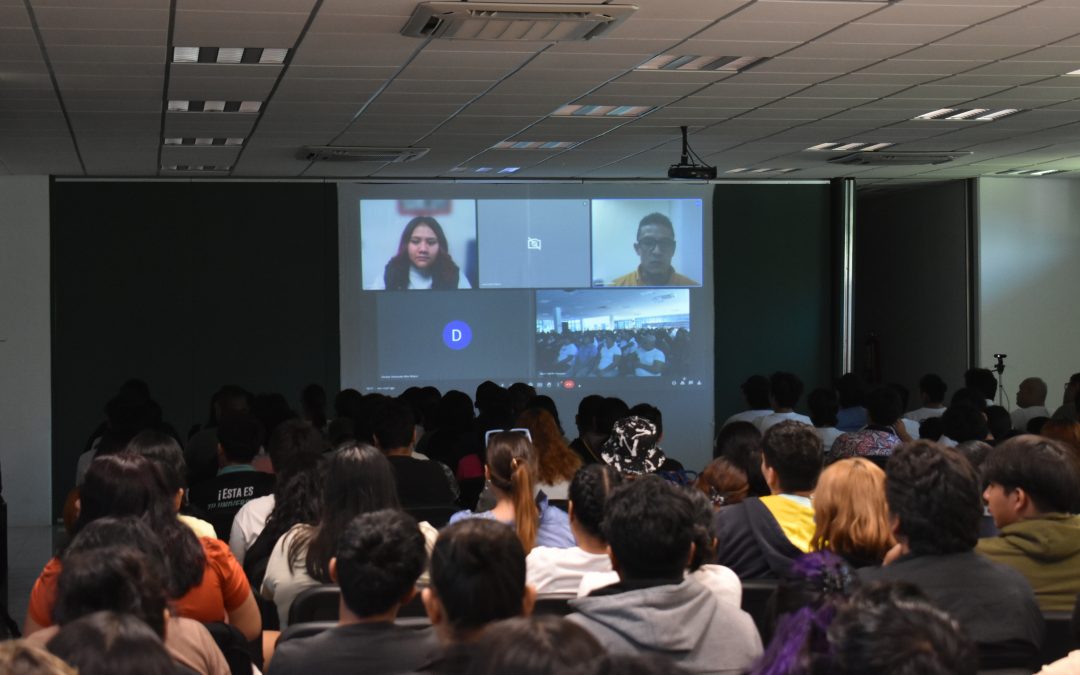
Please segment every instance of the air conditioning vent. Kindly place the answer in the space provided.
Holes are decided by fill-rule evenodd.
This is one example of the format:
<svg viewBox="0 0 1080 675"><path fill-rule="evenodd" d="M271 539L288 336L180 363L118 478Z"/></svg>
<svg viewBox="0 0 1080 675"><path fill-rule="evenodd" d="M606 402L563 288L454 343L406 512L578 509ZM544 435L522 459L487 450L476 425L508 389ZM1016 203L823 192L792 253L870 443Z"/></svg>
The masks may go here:
<svg viewBox="0 0 1080 675"><path fill-rule="evenodd" d="M391 148L344 146L304 146L298 153L297 158L307 161L359 162L400 163L413 161L422 157L429 152L429 148Z"/></svg>
<svg viewBox="0 0 1080 675"><path fill-rule="evenodd" d="M551 42L589 40L609 31L638 9L633 5L535 4L527 3L463 2L432 1L419 4L401 32L405 36L457 39L507 41L544 41Z"/></svg>
<svg viewBox="0 0 1080 675"><path fill-rule="evenodd" d="M827 162L846 165L900 166L913 165L933 165L946 163L973 154L969 152L932 152L910 151L873 151L871 152L856 152L829 159Z"/></svg>

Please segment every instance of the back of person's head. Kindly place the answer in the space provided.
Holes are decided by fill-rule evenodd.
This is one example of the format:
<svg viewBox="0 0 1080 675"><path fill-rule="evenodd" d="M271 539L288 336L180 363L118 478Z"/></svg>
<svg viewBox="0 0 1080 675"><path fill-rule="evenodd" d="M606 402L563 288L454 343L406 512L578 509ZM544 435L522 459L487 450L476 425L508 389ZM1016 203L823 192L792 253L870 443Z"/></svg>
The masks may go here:
<svg viewBox="0 0 1080 675"><path fill-rule="evenodd" d="M246 413L250 410L252 402L252 395L242 387L235 385L224 385L212 396L211 409L211 422L216 426L224 417Z"/></svg>
<svg viewBox="0 0 1080 675"><path fill-rule="evenodd" d="M840 611L828 630L833 662L831 672L843 675L974 675L977 671L978 656L975 646L954 620L925 600L912 597L910 591L898 594L884 593L878 584L857 592L851 603Z"/></svg>
<svg viewBox="0 0 1080 675"><path fill-rule="evenodd" d="M919 438L925 440L938 441L944 434L944 424L940 416L935 416L923 420L919 426Z"/></svg>
<svg viewBox="0 0 1080 675"><path fill-rule="evenodd" d="M742 468L726 457L717 457L702 470L693 486L706 497L715 508L738 503L744 500L749 493L750 487L746 473Z"/></svg>
<svg viewBox="0 0 1080 675"><path fill-rule="evenodd" d="M834 608L843 604L859 586L858 578L853 568L840 556L832 551L822 550L799 556L780 577L773 607L775 620L804 608L817 610L829 604Z"/></svg>
<svg viewBox="0 0 1080 675"><path fill-rule="evenodd" d="M85 525L101 517L141 516L155 510L164 508L167 492L164 480L158 467L150 460L143 456L130 453L121 453L96 457L91 463L79 494L79 513L73 532L78 533Z"/></svg>
<svg viewBox="0 0 1080 675"><path fill-rule="evenodd" d="M693 553L686 567L691 571L696 571L706 564L715 561L718 543L714 529L715 510L711 500L699 490L691 488L682 490L689 499L693 510L694 522L693 538L694 546Z"/></svg>
<svg viewBox="0 0 1080 675"><path fill-rule="evenodd" d="M603 399L597 419L597 426L596 431L600 434L606 436L610 435L614 426L617 421L626 417L629 415L629 407L622 399L615 397L607 397Z"/></svg>
<svg viewBox="0 0 1080 675"><path fill-rule="evenodd" d="M325 389L320 385L316 383L312 383L305 386L302 391L300 399L302 412L306 419L318 428L322 428L325 424L327 419L327 395Z"/></svg>
<svg viewBox="0 0 1080 675"><path fill-rule="evenodd" d="M746 473L751 496L764 496L770 493L761 471L761 432L753 423L740 421L725 425L718 434L713 451L713 458L726 458Z"/></svg>
<svg viewBox="0 0 1080 675"><path fill-rule="evenodd" d="M254 415L243 413L223 416L218 423L218 442L226 459L230 462L240 464L250 463L259 451L262 445L263 435L263 427Z"/></svg>
<svg viewBox="0 0 1080 675"><path fill-rule="evenodd" d="M62 569L57 582L56 603L53 608L53 617L56 623L63 626L75 620L98 611L109 610L134 616L149 625L158 636L164 638L167 599L163 579L154 571L152 563L137 549L124 546L110 546L91 550L68 552L64 556Z"/></svg>
<svg viewBox="0 0 1080 675"><path fill-rule="evenodd" d="M434 610L452 639L461 639L492 622L527 614L531 608L526 591L525 551L512 529L497 521L478 518L469 518L449 525L441 531L432 550L430 568L431 588L424 591L424 603L431 618Z"/></svg>
<svg viewBox="0 0 1080 675"><path fill-rule="evenodd" d="M840 407L845 408L857 407L863 405L866 392L865 385L860 377L856 373L850 372L838 377L835 383L835 388L839 397Z"/></svg>
<svg viewBox="0 0 1080 675"><path fill-rule="evenodd" d="M941 419L944 435L956 442L962 442L972 440L983 440L990 434L985 415L970 404L960 403L954 403L942 414Z"/></svg>
<svg viewBox="0 0 1080 675"><path fill-rule="evenodd" d="M23 640L8 640L0 642L0 671L9 675L77 675L77 671L60 658L40 647Z"/></svg>
<svg viewBox="0 0 1080 675"><path fill-rule="evenodd" d="M822 428L835 427L838 422L839 398L835 391L825 388L817 388L809 394L807 401L811 420L815 427Z"/></svg>
<svg viewBox="0 0 1080 675"><path fill-rule="evenodd" d="M695 517L692 501L684 491L658 476L647 475L618 487L610 496L602 526L621 578L625 580L681 578L689 560L691 545L694 541Z"/></svg>
<svg viewBox="0 0 1080 675"><path fill-rule="evenodd" d="M1063 442L1072 449L1073 452L1080 456L1080 422L1068 420L1054 420L1052 419L1043 424L1039 435L1051 439Z"/></svg>
<svg viewBox="0 0 1080 675"><path fill-rule="evenodd" d="M901 414L908 409L910 393L907 387L900 383L896 382L892 382L885 385L897 393L901 406L900 410Z"/></svg>
<svg viewBox="0 0 1080 675"><path fill-rule="evenodd" d="M515 420L515 427L529 429L533 444L537 452L538 466L538 479L541 484L554 485L571 479L582 463L580 458L567 444L553 417L548 411L538 408L528 408L521 412Z"/></svg>
<svg viewBox="0 0 1080 675"><path fill-rule="evenodd" d="M790 420L774 425L768 429L762 439L762 451L765 464L776 473L780 489L787 493L809 491L814 489L823 464L823 442L811 426Z"/></svg>
<svg viewBox="0 0 1080 675"><path fill-rule="evenodd" d="M157 634L143 621L133 616L109 611L102 611L85 616L66 625L47 644L48 650L77 669L80 675L172 675L177 672L176 666Z"/></svg>
<svg viewBox="0 0 1080 675"><path fill-rule="evenodd" d="M534 499L534 486L538 479L538 459L534 446L523 434L515 432L498 432L490 437L486 453L489 480L493 488L509 496L514 506L514 528L525 550L530 552L535 543L539 525L539 511Z"/></svg>
<svg viewBox="0 0 1080 675"><path fill-rule="evenodd" d="M869 460L862 458L850 458L833 463L821 473L814 493L815 531L811 543L816 550L830 550L851 561L863 564L878 564L894 543L885 496L885 472Z"/></svg>
<svg viewBox="0 0 1080 675"><path fill-rule="evenodd" d="M1070 513L1075 510L1080 492L1080 468L1071 450L1059 441L1032 435L1022 435L1007 440L991 449L982 467L983 483L1000 485L1009 494L1018 489L1022 490L1039 513Z"/></svg>
<svg viewBox="0 0 1080 675"><path fill-rule="evenodd" d="M950 407L959 406L968 406L984 413L988 405L987 400L977 388L965 387L955 391L952 396L950 402Z"/></svg>
<svg viewBox="0 0 1080 675"><path fill-rule="evenodd" d="M173 566L167 557L162 541L158 535L144 519L133 516L124 517L103 517L90 522L76 534L62 551L61 561L69 555L82 554L117 546L135 549L139 552L153 573L159 577L167 580Z"/></svg>
<svg viewBox="0 0 1080 675"><path fill-rule="evenodd" d="M654 424L656 428L656 432L658 436L663 436L663 417L660 409L655 406L648 403L640 403L629 409L628 415L641 417L648 420Z"/></svg>
<svg viewBox="0 0 1080 675"><path fill-rule="evenodd" d="M292 419L280 424L270 436L267 446L267 452L271 460L275 472L280 476L289 473L291 465L299 458L303 456L319 456L326 448L326 442L322 434L311 422L301 419Z"/></svg>
<svg viewBox="0 0 1080 675"><path fill-rule="evenodd" d="M1001 441L1006 439L1013 435L1011 415L1007 409L1002 406L995 405L986 407L985 413L988 432L993 437L995 441Z"/></svg>
<svg viewBox="0 0 1080 675"><path fill-rule="evenodd" d="M362 402L363 396L357 389L348 388L341 391L335 396L334 405L335 414L339 417L356 417Z"/></svg>
<svg viewBox="0 0 1080 675"><path fill-rule="evenodd" d="M983 465L992 448L986 441L975 440L958 443L955 447L960 454L965 457L977 472L980 472Z"/></svg>
<svg viewBox="0 0 1080 675"><path fill-rule="evenodd" d="M495 622L484 629L482 642L470 662L468 675L502 675L510 672L516 675L592 675L596 671L598 661L603 658L604 649L588 631L563 617L551 615L520 617Z"/></svg>
<svg viewBox="0 0 1080 675"><path fill-rule="evenodd" d="M339 539L347 524L357 515L378 510L399 508L395 477L391 465L383 453L369 445L357 444L335 452L327 464L319 525L314 529L294 538L288 552L290 563L295 566L306 555L305 566L310 576L326 583L330 581L329 562L334 557Z"/></svg>
<svg viewBox="0 0 1080 675"><path fill-rule="evenodd" d="M549 413L552 417L560 435L564 435L564 431L561 422L557 407L553 399L547 395L538 395L531 398L527 404L526 409L532 409L543 410Z"/></svg>
<svg viewBox="0 0 1080 675"><path fill-rule="evenodd" d="M614 489L623 483L623 475L608 464L595 463L581 467L575 474L569 486L568 496L575 522L590 535L603 540L602 523L608 499Z"/></svg>
<svg viewBox="0 0 1080 675"><path fill-rule="evenodd" d="M868 418L872 423L883 426L890 426L895 423L903 412L902 403L899 395L892 387L886 385L876 387L867 394L865 399Z"/></svg>
<svg viewBox="0 0 1080 675"><path fill-rule="evenodd" d="M467 394L458 390L451 390L444 394L439 403L436 411L437 427L440 431L453 432L463 432L471 429L475 418L473 403Z"/></svg>
<svg viewBox="0 0 1080 675"><path fill-rule="evenodd" d="M770 401L769 397L770 389L769 379L762 375L752 375L744 381L740 387L742 393L750 409L759 410L765 410L770 408Z"/></svg>
<svg viewBox="0 0 1080 675"><path fill-rule="evenodd" d="M290 419L298 418L297 413L292 410L285 396L280 393L275 392L260 394L254 397L251 409L251 415L255 417L261 426L261 441L264 445L268 437L279 425Z"/></svg>
<svg viewBox="0 0 1080 675"><path fill-rule="evenodd" d="M398 510L386 509L359 515L348 524L339 541L335 564L336 578L341 590L342 600L351 612L361 618L383 614L407 600L414 590L416 581L424 569L427 557L424 538L414 518Z"/></svg>
<svg viewBox="0 0 1080 675"><path fill-rule="evenodd" d="M965 387L975 389L981 394L984 399L994 399L997 393L997 380L992 371L985 368L972 368L965 372L964 379Z"/></svg>
<svg viewBox="0 0 1080 675"><path fill-rule="evenodd" d="M498 396L498 391L506 391L497 384L489 380L487 380L478 385L475 391L474 399L477 410L482 413L494 403L494 399Z"/></svg>
<svg viewBox="0 0 1080 675"><path fill-rule="evenodd" d="M938 405L944 403L946 393L948 388L946 382L938 375L933 373L929 373L922 376L919 381L919 387L920 391L925 397L925 403L930 404Z"/></svg>
<svg viewBox="0 0 1080 675"><path fill-rule="evenodd" d="M149 459L157 465L168 491L174 494L186 486L186 480L187 468L182 448L174 437L159 430L149 429L139 433L130 441L124 450L129 453L141 455Z"/></svg>
<svg viewBox="0 0 1080 675"><path fill-rule="evenodd" d="M604 397L594 394L583 397L579 403L577 413L575 417L575 422L580 434L584 434L599 431L597 424L599 418L604 400Z"/></svg>
<svg viewBox="0 0 1080 675"><path fill-rule="evenodd" d="M515 416L520 414L527 406L529 401L536 396L536 390L532 385L522 382L514 382L507 390L512 413Z"/></svg>
<svg viewBox="0 0 1080 675"><path fill-rule="evenodd" d="M273 510L267 518L263 531L275 540L297 524L317 524L321 515L323 506L323 487L325 480L325 470L328 460L322 455L301 454L291 462L286 472L279 472L274 490L274 501Z"/></svg>
<svg viewBox="0 0 1080 675"><path fill-rule="evenodd" d="M803 392L803 382L794 373L778 371L773 373L770 379L770 391L771 399L778 408L794 408Z"/></svg>
<svg viewBox="0 0 1080 675"><path fill-rule="evenodd" d="M416 418L412 406L406 401L399 398L387 400L377 408L372 418L372 432L377 446L384 451L408 447L412 445L416 431Z"/></svg>
<svg viewBox="0 0 1080 675"><path fill-rule="evenodd" d="M971 550L977 542L979 521L983 513L982 492L978 475L968 461L953 448L921 440L903 445L895 450L886 467L886 497L891 515L898 520L897 537L906 541L910 550L917 555L958 553Z"/></svg>

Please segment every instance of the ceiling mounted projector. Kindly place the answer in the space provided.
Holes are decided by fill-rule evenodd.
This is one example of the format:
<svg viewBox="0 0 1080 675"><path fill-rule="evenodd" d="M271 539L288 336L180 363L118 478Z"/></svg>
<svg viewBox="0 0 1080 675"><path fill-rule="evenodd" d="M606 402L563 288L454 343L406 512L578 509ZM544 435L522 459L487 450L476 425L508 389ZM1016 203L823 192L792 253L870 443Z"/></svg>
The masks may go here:
<svg viewBox="0 0 1080 675"><path fill-rule="evenodd" d="M669 167L668 172L668 179L697 180L711 180L717 177L717 167L708 165L689 147L687 132L689 127L681 125L682 143L682 149L680 162Z"/></svg>

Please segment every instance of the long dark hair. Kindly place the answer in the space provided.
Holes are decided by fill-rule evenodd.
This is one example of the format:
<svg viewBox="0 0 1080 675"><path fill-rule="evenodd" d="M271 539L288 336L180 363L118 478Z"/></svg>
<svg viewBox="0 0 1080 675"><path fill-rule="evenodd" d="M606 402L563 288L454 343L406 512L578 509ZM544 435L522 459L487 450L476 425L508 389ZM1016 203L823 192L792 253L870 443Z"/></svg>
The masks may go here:
<svg viewBox="0 0 1080 675"><path fill-rule="evenodd" d="M420 226L427 226L435 233L439 244L439 254L432 263L432 289L457 289L461 269L453 260L449 252L447 239L441 225L433 218L426 216L418 216L409 221L402 232L397 253L386 265L384 273L385 288L391 290L404 290L408 288L411 262L408 253L408 243L415 229Z"/></svg>
<svg viewBox="0 0 1080 675"><path fill-rule="evenodd" d="M166 584L170 597L179 598L202 581L206 560L203 547L191 529L179 521L173 509L172 500L159 467L147 457L128 452L96 457L87 472L85 481L80 490L80 511L73 528L73 536L78 534L86 525L100 518L133 516L142 518L161 540L166 557L170 562L170 577Z"/></svg>
<svg viewBox="0 0 1080 675"><path fill-rule="evenodd" d="M303 530L293 539L287 552L290 566L295 567L306 551L306 569L310 577L329 584L329 562L336 554L338 542L348 523L357 515L378 510L400 508L393 469L383 453L370 445L359 444L344 448L335 453L327 466L320 521L316 527Z"/></svg>

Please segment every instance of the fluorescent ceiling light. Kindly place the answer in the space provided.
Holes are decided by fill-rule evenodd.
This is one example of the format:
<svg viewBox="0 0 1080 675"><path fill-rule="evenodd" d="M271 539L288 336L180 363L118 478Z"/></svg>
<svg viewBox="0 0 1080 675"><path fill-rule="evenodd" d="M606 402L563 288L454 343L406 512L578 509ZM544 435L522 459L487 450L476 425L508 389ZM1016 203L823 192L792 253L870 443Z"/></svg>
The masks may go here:
<svg viewBox="0 0 1080 675"><path fill-rule="evenodd" d="M874 144L861 148L861 151L866 152L879 150L894 145L891 143L883 142Z"/></svg>
<svg viewBox="0 0 1080 675"><path fill-rule="evenodd" d="M957 108L943 108L919 115L911 119L922 121L993 121L1012 114L1019 112L1019 109L1005 109L993 111L984 108L961 109Z"/></svg>
<svg viewBox="0 0 1080 675"><path fill-rule="evenodd" d="M185 100L169 100L167 108L168 112L185 112L189 110L189 101Z"/></svg>
<svg viewBox="0 0 1080 675"><path fill-rule="evenodd" d="M197 63L198 61L200 49L197 47L174 47L172 63Z"/></svg>
<svg viewBox="0 0 1080 675"><path fill-rule="evenodd" d="M289 49L273 48L264 48L259 59L259 64L282 65L288 53Z"/></svg>
<svg viewBox="0 0 1080 675"><path fill-rule="evenodd" d="M258 113L261 109L261 101L241 101L237 111L241 113Z"/></svg>
<svg viewBox="0 0 1080 675"><path fill-rule="evenodd" d="M941 109L935 110L915 117L916 120L925 120L938 119L954 112L954 109L950 108L943 108Z"/></svg>
<svg viewBox="0 0 1080 675"><path fill-rule="evenodd" d="M282 65L289 54L289 48L227 47L173 47L172 56L172 63L235 65Z"/></svg>
<svg viewBox="0 0 1080 675"><path fill-rule="evenodd" d="M1002 109L976 118L977 121L994 121L1003 117L1011 115L1021 111L1018 109Z"/></svg>
<svg viewBox="0 0 1080 675"><path fill-rule="evenodd" d="M164 145L180 145L183 143L183 139L178 137L168 137L164 139Z"/></svg>
<svg viewBox="0 0 1080 675"><path fill-rule="evenodd" d="M656 71L682 71L699 72L703 71L738 72L767 59L763 57L747 56L715 56L681 55L666 54L655 57L636 67L637 70Z"/></svg>
<svg viewBox="0 0 1080 675"><path fill-rule="evenodd" d="M477 173L487 173L492 171L494 169L491 167L479 167L474 170Z"/></svg>
<svg viewBox="0 0 1080 675"><path fill-rule="evenodd" d="M569 104L561 107L551 114L555 116L580 117L637 117L651 110L652 106L626 106Z"/></svg>
<svg viewBox="0 0 1080 675"><path fill-rule="evenodd" d="M224 112L226 102L222 100L218 100L212 101L208 100L203 102L203 112Z"/></svg>
<svg viewBox="0 0 1080 675"><path fill-rule="evenodd" d="M575 142L553 141L501 141L492 148L505 150L509 149L518 150L550 150L567 149L575 145Z"/></svg>
<svg viewBox="0 0 1080 675"><path fill-rule="evenodd" d="M806 149L809 151L818 151L843 152L857 150L864 152L879 150L893 145L893 143L887 142L869 143L859 142L837 143L834 142L830 143L823 143L812 146Z"/></svg>
<svg viewBox="0 0 1080 675"><path fill-rule="evenodd" d="M218 51L216 61L220 64L240 64L243 60L245 48L219 48Z"/></svg>
<svg viewBox="0 0 1080 675"><path fill-rule="evenodd" d="M503 174L509 174L514 173L520 170L520 167L505 167L500 169L498 173Z"/></svg>

